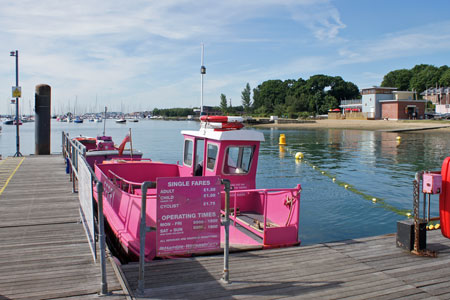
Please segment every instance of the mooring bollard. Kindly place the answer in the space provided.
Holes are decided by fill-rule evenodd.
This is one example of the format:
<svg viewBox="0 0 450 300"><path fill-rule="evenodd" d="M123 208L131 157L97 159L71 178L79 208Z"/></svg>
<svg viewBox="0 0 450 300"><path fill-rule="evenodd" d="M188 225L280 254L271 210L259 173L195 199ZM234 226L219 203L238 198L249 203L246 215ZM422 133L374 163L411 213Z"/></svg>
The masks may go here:
<svg viewBox="0 0 450 300"><path fill-rule="evenodd" d="M36 86L35 93L35 155L49 155L51 150L50 146L51 136L51 94L51 87L48 85L42 84Z"/></svg>

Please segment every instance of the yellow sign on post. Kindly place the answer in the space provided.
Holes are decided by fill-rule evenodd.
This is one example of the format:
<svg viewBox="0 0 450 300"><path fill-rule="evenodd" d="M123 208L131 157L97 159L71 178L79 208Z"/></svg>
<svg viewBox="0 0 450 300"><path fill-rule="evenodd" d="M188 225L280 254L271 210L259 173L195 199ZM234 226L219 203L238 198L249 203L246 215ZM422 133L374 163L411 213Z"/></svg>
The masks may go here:
<svg viewBox="0 0 450 300"><path fill-rule="evenodd" d="M20 98L21 96L21 87L19 86L13 86L12 89L12 97L15 98Z"/></svg>

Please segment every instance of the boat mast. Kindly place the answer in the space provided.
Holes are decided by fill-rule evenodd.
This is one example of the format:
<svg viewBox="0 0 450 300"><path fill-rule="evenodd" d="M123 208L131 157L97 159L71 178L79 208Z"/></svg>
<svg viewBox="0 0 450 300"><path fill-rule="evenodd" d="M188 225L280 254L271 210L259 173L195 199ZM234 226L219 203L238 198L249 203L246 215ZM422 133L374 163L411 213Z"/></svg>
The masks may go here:
<svg viewBox="0 0 450 300"><path fill-rule="evenodd" d="M104 118L104 125L103 132L103 136L105 136L105 132L106 120L106 116L107 108L105 105Z"/></svg>
<svg viewBox="0 0 450 300"><path fill-rule="evenodd" d="M201 94L201 103L200 112L200 116L203 115L203 77L205 73L206 75L206 68L204 65L204 45L202 42L201 47L202 45L201 58Z"/></svg>

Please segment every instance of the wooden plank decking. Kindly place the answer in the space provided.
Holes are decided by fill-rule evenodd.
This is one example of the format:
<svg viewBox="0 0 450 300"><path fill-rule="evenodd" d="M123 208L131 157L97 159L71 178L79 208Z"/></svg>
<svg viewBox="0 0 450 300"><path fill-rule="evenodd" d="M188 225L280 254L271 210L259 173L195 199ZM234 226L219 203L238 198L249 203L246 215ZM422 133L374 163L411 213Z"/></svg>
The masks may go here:
<svg viewBox="0 0 450 300"><path fill-rule="evenodd" d="M201 257L159 261L155 261L146 265L145 295L134 295L139 299L315 299L450 299L450 240L443 238L438 231L428 232L429 248L439 250L439 258L418 257L395 247L395 235L389 235L332 243L301 247L235 253L230 256L230 278L233 282L229 285L219 282L223 268L223 258L219 256ZM133 291L137 288L137 264L130 264L121 266Z"/></svg>
<svg viewBox="0 0 450 300"><path fill-rule="evenodd" d="M99 263L95 264L92 258L82 224L79 222L78 195L72 193L70 178L65 173L64 160L59 156L31 156L23 158L8 158L0 162L0 299L85 299L100 298L97 294L101 289L101 275ZM112 266L108 264L107 269L108 288L113 294L100 299L127 299L113 271Z"/></svg>

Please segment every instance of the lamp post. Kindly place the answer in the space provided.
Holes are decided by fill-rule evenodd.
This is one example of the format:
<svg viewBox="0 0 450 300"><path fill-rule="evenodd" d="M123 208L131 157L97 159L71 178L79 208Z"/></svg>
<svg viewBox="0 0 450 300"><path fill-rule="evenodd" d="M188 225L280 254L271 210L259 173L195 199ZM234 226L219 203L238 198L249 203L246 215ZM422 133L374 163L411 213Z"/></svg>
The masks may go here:
<svg viewBox="0 0 450 300"><path fill-rule="evenodd" d="M19 157L23 155L20 153L20 149L19 130L19 97L16 97L16 145L16 152L13 157ZM18 63L18 56L19 58L18 50L16 50L10 52L10 56L15 56L16 68L16 88L20 87L19 86Z"/></svg>

